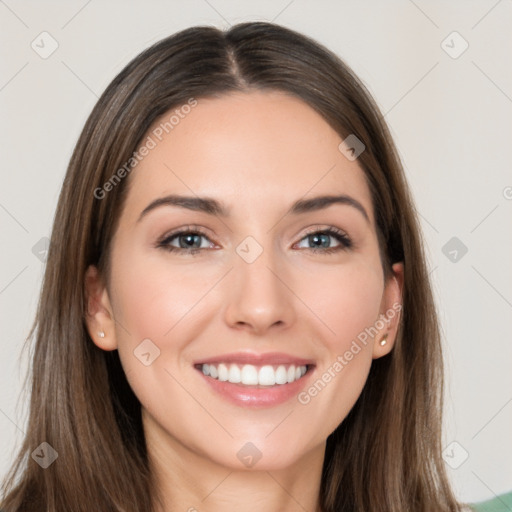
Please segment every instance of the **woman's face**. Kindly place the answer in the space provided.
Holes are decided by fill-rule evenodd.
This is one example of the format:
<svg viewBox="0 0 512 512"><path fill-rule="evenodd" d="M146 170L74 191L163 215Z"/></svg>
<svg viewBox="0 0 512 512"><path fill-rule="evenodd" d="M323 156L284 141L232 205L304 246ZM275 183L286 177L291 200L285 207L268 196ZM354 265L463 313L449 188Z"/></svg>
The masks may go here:
<svg viewBox="0 0 512 512"><path fill-rule="evenodd" d="M93 308L88 319L90 333L96 344L106 350L117 349L131 387L142 404L145 435L176 452L233 468L281 469L324 448L325 439L340 424L354 405L366 381L373 359L387 354L393 346L400 302L401 265L393 266L397 278L384 282L370 193L357 160L349 160L338 148L343 139L311 108L298 99L276 92L233 93L216 99L198 99L194 108L180 110L179 121L162 128L172 113L168 113L147 132L154 144L129 176L130 186L112 246L110 283L107 290L92 266L87 275L88 290L100 308ZM105 331L105 338L98 338L98 330ZM378 343L389 333L386 345Z"/></svg>

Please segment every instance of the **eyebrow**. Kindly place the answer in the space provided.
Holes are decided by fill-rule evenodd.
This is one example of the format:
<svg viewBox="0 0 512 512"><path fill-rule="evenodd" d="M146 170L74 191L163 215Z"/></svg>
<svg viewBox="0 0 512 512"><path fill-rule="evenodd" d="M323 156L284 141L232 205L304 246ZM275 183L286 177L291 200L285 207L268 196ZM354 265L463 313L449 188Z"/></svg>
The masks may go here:
<svg viewBox="0 0 512 512"><path fill-rule="evenodd" d="M137 222L138 222L151 211L162 206L172 206L179 207L212 215L217 215L223 217L229 217L229 209L218 201L212 198L206 197L174 195L170 195L156 199L150 203L141 213ZM307 199L302 199L295 202L285 215L290 214L301 214L309 212L316 211L326 208L334 204L348 205L356 209L363 215L367 222L370 222L369 215L361 203L352 197L347 195L325 195Z"/></svg>

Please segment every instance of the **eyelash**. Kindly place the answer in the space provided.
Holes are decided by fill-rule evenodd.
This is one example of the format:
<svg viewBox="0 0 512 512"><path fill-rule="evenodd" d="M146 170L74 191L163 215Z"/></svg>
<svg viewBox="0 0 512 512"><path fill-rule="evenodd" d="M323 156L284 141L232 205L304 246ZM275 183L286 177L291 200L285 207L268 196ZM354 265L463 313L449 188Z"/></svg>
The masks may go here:
<svg viewBox="0 0 512 512"><path fill-rule="evenodd" d="M324 229L315 228L307 232L299 241L300 242L310 236L317 234L322 234L331 236L341 245L324 249L320 248L307 248L305 249L314 253L331 254L336 252L353 248L353 242L344 232L334 227L329 227ZM176 247L169 245L171 241L182 235L198 235L204 237L209 240L208 235L199 228L188 226L175 232L166 235L156 243L156 247L167 251L173 253L179 252L194 256L207 248L193 248L189 249Z"/></svg>

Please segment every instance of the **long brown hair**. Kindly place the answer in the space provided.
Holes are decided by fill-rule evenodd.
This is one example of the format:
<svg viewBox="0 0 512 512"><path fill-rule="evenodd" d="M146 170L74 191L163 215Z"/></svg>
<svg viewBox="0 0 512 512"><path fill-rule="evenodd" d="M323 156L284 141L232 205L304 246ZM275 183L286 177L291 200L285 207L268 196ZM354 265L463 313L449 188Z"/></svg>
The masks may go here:
<svg viewBox="0 0 512 512"><path fill-rule="evenodd" d="M98 192L132 157L153 124L161 115L194 99L219 96L233 91L278 90L294 95L316 110L344 138L354 133L367 147L358 158L371 192L384 271L388 277L393 262L404 262L403 310L398 338L391 353L373 362L366 385L351 412L327 440L320 499L323 512L454 512L460 510L448 483L441 454L443 374L439 328L420 237L419 225L397 152L379 109L361 81L339 57L305 36L275 24L257 22L239 24L224 32L212 27L194 27L168 37L143 52L125 67L106 89L88 119L71 158L58 203L37 316L28 340L35 339L28 430L19 454L4 485L2 506L6 512L35 510L88 512L92 510L133 512L150 511L154 494L141 421L140 406L125 377L116 352L102 352L91 340L85 325L84 274L89 265L94 264L108 277L110 245L130 181L129 177L112 183L104 200ZM58 460L44 470L29 456L44 441L58 451Z"/></svg>

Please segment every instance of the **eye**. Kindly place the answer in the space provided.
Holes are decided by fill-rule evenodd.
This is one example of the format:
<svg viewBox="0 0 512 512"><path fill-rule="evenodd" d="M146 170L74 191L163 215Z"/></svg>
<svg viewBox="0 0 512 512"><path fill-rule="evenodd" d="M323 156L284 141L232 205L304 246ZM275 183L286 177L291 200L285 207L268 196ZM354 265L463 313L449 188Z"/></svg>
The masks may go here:
<svg viewBox="0 0 512 512"><path fill-rule="evenodd" d="M204 249L213 248L216 246L209 239L205 233L198 229L188 227L186 228L167 235L157 243L157 247L172 252L180 252L194 254Z"/></svg>
<svg viewBox="0 0 512 512"><path fill-rule="evenodd" d="M197 228L187 227L166 235L158 242L155 246L169 252L176 252L186 254L195 254L205 249L212 249L216 247L204 232ZM333 227L318 230L318 229L311 231L296 244L295 247L325 254L339 251L349 249L353 246L351 239L342 231Z"/></svg>
<svg viewBox="0 0 512 512"><path fill-rule="evenodd" d="M344 232L333 227L319 230L318 229L309 233L296 245L300 248L308 249L314 252L330 253L339 251L349 249L354 245L351 240Z"/></svg>

